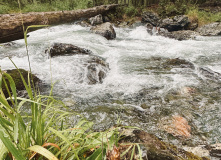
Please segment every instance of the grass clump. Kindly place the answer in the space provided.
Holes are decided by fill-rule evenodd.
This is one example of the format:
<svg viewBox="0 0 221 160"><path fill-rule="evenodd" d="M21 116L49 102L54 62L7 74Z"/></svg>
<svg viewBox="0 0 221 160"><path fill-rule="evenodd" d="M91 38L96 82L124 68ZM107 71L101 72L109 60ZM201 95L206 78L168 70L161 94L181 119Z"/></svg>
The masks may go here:
<svg viewBox="0 0 221 160"><path fill-rule="evenodd" d="M38 94L32 92L30 78L28 83L25 82L24 77L20 74L26 89L29 98L21 98L17 96L15 83L10 75L1 71L0 78L0 84L7 86L9 93L9 98L6 99L1 87L0 90L0 145L1 146L0 159L13 159L13 158L21 160L30 159L41 159L45 157L49 159L67 159L76 160L83 159L104 158L108 149L118 144L118 128L114 128L103 132L95 132L92 130L93 122L90 122L82 118L80 119L76 119L77 122L70 122L68 118L77 114L68 112L65 106L61 101L57 100L50 94L49 96L45 96ZM32 111L29 113L23 113L23 108L28 108Z"/></svg>
<svg viewBox="0 0 221 160"><path fill-rule="evenodd" d="M221 12L213 13L212 12L200 11L197 7L195 8L190 8L186 13L190 19L196 21L197 19L199 26L200 26L213 22L221 22Z"/></svg>
<svg viewBox="0 0 221 160"><path fill-rule="evenodd" d="M25 13L26 12L40 12L53 11L70 10L83 9L91 7L93 7L93 0L80 0L82 1L76 0L64 0L46 1L42 1L44 0L38 1L25 1L27 0L20 1L21 6L20 7L19 9L17 6L17 1L15 1L11 2L10 0L6 0L5 3L1 2L0 3L0 14L13 13L20 12L20 10L21 8L21 12Z"/></svg>

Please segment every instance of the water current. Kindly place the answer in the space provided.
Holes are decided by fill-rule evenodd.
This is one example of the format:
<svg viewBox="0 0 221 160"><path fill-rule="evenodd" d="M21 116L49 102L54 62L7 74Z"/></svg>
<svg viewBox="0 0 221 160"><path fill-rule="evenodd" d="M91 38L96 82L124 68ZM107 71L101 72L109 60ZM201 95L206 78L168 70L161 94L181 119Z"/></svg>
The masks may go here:
<svg viewBox="0 0 221 160"><path fill-rule="evenodd" d="M114 40L107 40L103 37L99 35L91 33L89 28L76 25L66 24L42 29L29 33L28 43L32 72L38 76L46 85L50 85L51 81L56 82L54 89L54 95L61 97L68 107L75 111L79 112L89 119L96 123L95 129L104 129L110 127L115 124L120 120L123 125L137 126L164 139L168 139L171 141L177 141L172 138L168 137L166 133L159 127L161 122L162 118L174 115L180 115L186 118L189 122L192 128L192 132L191 143L197 144L221 142L221 99L220 95L221 91L221 76L218 74L221 73L221 37L198 37L194 40L180 41L159 36L152 36L148 34L144 26L138 26L131 28L114 28L118 37ZM65 56L53 57L51 60L45 52L54 42L61 43L67 43L91 50L93 54L104 58L109 64L110 70L101 84L89 85L85 79L85 56L81 55ZM7 57L11 57L15 64L20 68L28 70L28 63L24 40L18 40L11 46L0 46L0 64L2 69L14 69L13 65ZM187 61L193 66L184 66L175 64L169 62L177 58ZM48 93L49 89L44 92Z"/></svg>

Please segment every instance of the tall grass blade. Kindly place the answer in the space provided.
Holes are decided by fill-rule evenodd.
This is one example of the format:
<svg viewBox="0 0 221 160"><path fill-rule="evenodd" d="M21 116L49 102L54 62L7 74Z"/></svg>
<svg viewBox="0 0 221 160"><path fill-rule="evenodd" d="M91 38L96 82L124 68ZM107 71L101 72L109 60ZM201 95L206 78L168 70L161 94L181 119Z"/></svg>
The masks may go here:
<svg viewBox="0 0 221 160"><path fill-rule="evenodd" d="M28 149L37 153L38 153L47 158L50 160L58 160L57 157L54 157L56 156L49 151L43 147L38 145L35 145L28 148Z"/></svg>
<svg viewBox="0 0 221 160"><path fill-rule="evenodd" d="M127 154L129 150L134 146L132 144L131 146L127 148L128 149L124 151L120 156L121 157L122 157Z"/></svg>
<svg viewBox="0 0 221 160"><path fill-rule="evenodd" d="M8 137L9 136L5 133L4 132L4 128L3 130L2 126L0 126L0 138L3 143L4 143L5 147L7 147L8 151L12 153L12 154L15 158L17 160L26 160L21 153L22 153L21 150L17 149L12 142Z"/></svg>
<svg viewBox="0 0 221 160"><path fill-rule="evenodd" d="M77 154L75 149L71 143L66 137L56 130L50 127L49 128L50 132L51 131L59 137L68 144L69 144L69 145L72 149L77 159L80 160L78 156L78 154Z"/></svg>
<svg viewBox="0 0 221 160"><path fill-rule="evenodd" d="M140 160L144 160L142 158L142 151L139 144L136 144L136 145L138 149L139 156Z"/></svg>
<svg viewBox="0 0 221 160"><path fill-rule="evenodd" d="M19 73L21 78L26 90L27 91L29 96L31 100L33 100L33 96L31 86L28 86L24 78L19 69L11 59L9 57L10 60L16 68L17 69Z"/></svg>
<svg viewBox="0 0 221 160"><path fill-rule="evenodd" d="M135 151L135 146L134 144L132 151L130 160L133 160Z"/></svg>
<svg viewBox="0 0 221 160"><path fill-rule="evenodd" d="M0 140L0 158L1 160L5 159L5 157L8 151L3 142Z"/></svg>
<svg viewBox="0 0 221 160"><path fill-rule="evenodd" d="M6 76L8 81L9 81L10 87L14 97L15 105L16 107L17 105L17 98L16 87L15 83L13 79L9 74L5 73L4 72L3 76Z"/></svg>
<svg viewBox="0 0 221 160"><path fill-rule="evenodd" d="M102 160L102 148L98 148L93 154L86 159L87 160ZM104 153L107 151L103 150Z"/></svg>

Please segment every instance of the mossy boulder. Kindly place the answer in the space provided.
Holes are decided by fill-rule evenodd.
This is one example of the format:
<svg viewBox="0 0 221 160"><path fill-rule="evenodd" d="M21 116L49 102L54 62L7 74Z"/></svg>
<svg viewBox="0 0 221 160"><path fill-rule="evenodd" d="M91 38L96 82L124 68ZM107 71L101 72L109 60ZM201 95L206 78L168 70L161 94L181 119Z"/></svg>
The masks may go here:
<svg viewBox="0 0 221 160"><path fill-rule="evenodd" d="M17 69L13 69L11 70L2 71L5 72L10 75L13 79L15 83L16 87L17 94L20 91L25 90L25 87L21 78L20 74L21 73L24 78L25 82L28 83L28 79L30 78L30 81L32 77L35 86L37 86L39 84L40 80L36 75L32 74L27 71L23 69L19 69L19 71ZM5 95L5 97L8 97L9 96L9 92L8 94L6 87L4 83L2 83L2 88L3 92ZM3 77L4 77L8 86L8 88L10 88L9 84L9 80L8 82L6 75L5 77L3 72ZM9 89L10 91L11 93L11 89ZM20 71L20 73L18 72Z"/></svg>

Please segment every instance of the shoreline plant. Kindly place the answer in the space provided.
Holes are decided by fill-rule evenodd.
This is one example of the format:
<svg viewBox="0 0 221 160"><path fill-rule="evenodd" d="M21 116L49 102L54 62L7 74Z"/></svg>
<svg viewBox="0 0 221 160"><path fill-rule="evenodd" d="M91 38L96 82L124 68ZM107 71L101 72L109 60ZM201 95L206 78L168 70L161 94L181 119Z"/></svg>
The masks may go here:
<svg viewBox="0 0 221 160"><path fill-rule="evenodd" d="M27 92L28 98L22 98L17 95L15 83L13 79L7 72L0 70L0 149L0 159L13 160L40 159L59 160L98 160L107 159L115 154L120 157L118 142L121 137L121 133L119 132L122 127L114 127L104 131L97 132L93 131L93 122L88 121L78 113L71 113L62 101L58 100L53 97L53 84L51 84L51 90L49 96L41 95L37 88L35 86L32 78L31 67L31 63L29 57L27 37L28 28L44 27L42 25L30 26L25 29L23 24L25 46L29 65L29 71L28 80L26 81L22 74L12 60L11 60L18 72ZM125 144L129 146L127 150L122 153L121 156L126 155L132 148L131 160L135 154L135 147L138 148L140 159L141 160L141 152L139 144ZM2 89L3 85L6 89L8 97L6 97ZM30 110L30 113L25 113L24 109ZM70 116L75 118L74 122L70 120ZM110 152L113 148L119 152ZM19 8L21 7L20 1L18 0Z"/></svg>

